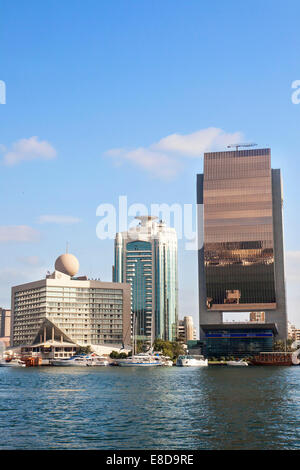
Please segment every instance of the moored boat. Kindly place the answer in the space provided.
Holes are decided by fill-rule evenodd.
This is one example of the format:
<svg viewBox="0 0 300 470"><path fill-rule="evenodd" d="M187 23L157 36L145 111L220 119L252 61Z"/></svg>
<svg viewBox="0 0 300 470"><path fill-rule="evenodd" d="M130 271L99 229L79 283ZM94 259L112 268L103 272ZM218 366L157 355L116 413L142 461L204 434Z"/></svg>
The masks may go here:
<svg viewBox="0 0 300 470"><path fill-rule="evenodd" d="M76 355L69 358L63 359L54 359L51 361L51 365L56 366L68 367L87 366L87 361L86 356L82 355Z"/></svg>
<svg viewBox="0 0 300 470"><path fill-rule="evenodd" d="M248 366L248 362L244 361L246 360L240 359L242 360L234 361L236 360L231 361L227 361L227 366L232 366L243 367Z"/></svg>
<svg viewBox="0 0 300 470"><path fill-rule="evenodd" d="M93 366L91 367L100 366L108 366L109 362L106 358L101 356L97 356L96 354L93 354L89 355L77 355L70 357L72 358L60 359L54 359L51 361L51 365L56 366L65 367L72 367Z"/></svg>
<svg viewBox="0 0 300 470"><path fill-rule="evenodd" d="M14 359L10 359L2 360L0 362L0 367L26 367L26 364L22 361L20 359L12 358Z"/></svg>
<svg viewBox="0 0 300 470"><path fill-rule="evenodd" d="M208 365L208 360L203 357L205 356L199 355L180 355L177 360L176 362L176 366L185 367L207 367Z"/></svg>
<svg viewBox="0 0 300 470"><path fill-rule="evenodd" d="M293 353L291 352L261 352L255 356L249 361L251 365L272 366L292 366L293 364Z"/></svg>
<svg viewBox="0 0 300 470"><path fill-rule="evenodd" d="M161 366L162 364L160 358L159 360L159 356L155 356L151 354L146 354L140 353L142 354L138 354L122 359L116 359L115 363L119 366L124 367L150 367Z"/></svg>

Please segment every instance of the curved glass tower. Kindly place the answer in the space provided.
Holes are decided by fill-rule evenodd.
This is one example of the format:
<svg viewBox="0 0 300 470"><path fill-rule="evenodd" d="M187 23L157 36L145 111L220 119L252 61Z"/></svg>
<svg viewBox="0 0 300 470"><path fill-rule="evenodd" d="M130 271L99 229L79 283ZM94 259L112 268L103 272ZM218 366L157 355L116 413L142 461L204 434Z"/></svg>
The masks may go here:
<svg viewBox="0 0 300 470"><path fill-rule="evenodd" d="M155 337L171 341L176 339L176 328L178 316L177 259L177 237L175 229L166 227L165 223L155 221L155 217L144 217L137 217L140 221L139 225L131 229L127 232L117 233L115 241L115 263L113 269L113 279L131 284L132 290L132 311L137 338L152 343Z"/></svg>

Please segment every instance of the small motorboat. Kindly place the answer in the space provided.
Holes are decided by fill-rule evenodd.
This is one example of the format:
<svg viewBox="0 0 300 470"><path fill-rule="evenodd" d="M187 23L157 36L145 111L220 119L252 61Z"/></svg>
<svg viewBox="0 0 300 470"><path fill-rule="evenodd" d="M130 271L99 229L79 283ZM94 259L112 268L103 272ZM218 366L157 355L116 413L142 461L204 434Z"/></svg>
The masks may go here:
<svg viewBox="0 0 300 470"><path fill-rule="evenodd" d="M106 357L105 357L93 355L92 356L88 356L86 360L87 360L87 366L101 366L101 367L110 365L109 364L109 362Z"/></svg>
<svg viewBox="0 0 300 470"><path fill-rule="evenodd" d="M176 362L176 366L185 367L207 367L208 365L208 359L205 359L204 356L200 355L180 355L177 360Z"/></svg>
<svg viewBox="0 0 300 470"><path fill-rule="evenodd" d="M248 366L248 363L244 360L242 359L237 361L235 360L231 361L227 361L227 366L234 366L243 367Z"/></svg>
<svg viewBox="0 0 300 470"><path fill-rule="evenodd" d="M169 356L160 356L161 364L162 366L171 367L173 366L173 362Z"/></svg>
<svg viewBox="0 0 300 470"><path fill-rule="evenodd" d="M14 359L10 359L2 360L0 362L0 367L26 367L26 364L22 361L18 359L12 358Z"/></svg>

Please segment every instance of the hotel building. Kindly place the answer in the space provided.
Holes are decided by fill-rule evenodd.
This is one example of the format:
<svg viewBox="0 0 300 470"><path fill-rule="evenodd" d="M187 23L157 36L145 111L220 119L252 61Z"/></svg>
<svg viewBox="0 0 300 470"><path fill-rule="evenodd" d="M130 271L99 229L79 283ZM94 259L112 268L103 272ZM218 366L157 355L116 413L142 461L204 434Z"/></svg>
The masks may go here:
<svg viewBox="0 0 300 470"><path fill-rule="evenodd" d="M271 149L244 150L204 153L204 173L197 176L198 232L198 246L200 329L202 338L216 335L216 343L221 341L224 334L224 344L230 337L244 339L244 343L248 341L248 350L257 350L262 339L277 334L279 339L287 339L287 321L284 273L281 170L271 168ZM247 325L241 324L238 332L227 323L223 324L223 313L252 312L264 312L265 324L257 325L246 339Z"/></svg>
<svg viewBox="0 0 300 470"><path fill-rule="evenodd" d="M177 237L175 229L167 227L165 223L155 221L156 217L141 216L136 218L141 222L127 232L117 233L115 241L115 261L113 269L113 281L121 283L129 283L132 288L133 333L137 339L152 343L155 337L167 340L175 340L178 316L177 257Z"/></svg>
<svg viewBox="0 0 300 470"><path fill-rule="evenodd" d="M55 265L55 271L44 279L12 287L12 312L11 345L18 346L53 341L69 342L79 346L92 346L96 352L105 349L109 350L130 347L131 340L130 335L131 321L130 299L131 291L130 285L92 280L89 280L86 276L74 277L80 265L74 255L64 254L57 259Z"/></svg>

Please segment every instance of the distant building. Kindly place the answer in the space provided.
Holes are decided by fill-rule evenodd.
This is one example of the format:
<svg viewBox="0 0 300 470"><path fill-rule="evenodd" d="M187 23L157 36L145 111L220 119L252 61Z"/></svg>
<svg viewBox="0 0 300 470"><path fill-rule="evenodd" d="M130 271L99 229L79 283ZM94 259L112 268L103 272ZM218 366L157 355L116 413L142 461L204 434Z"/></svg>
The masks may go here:
<svg viewBox="0 0 300 470"><path fill-rule="evenodd" d="M185 316L183 320L178 320L177 332L177 336L178 340L186 344L189 340L190 341L196 340L196 329L194 326L193 317L191 316Z"/></svg>
<svg viewBox="0 0 300 470"><path fill-rule="evenodd" d="M257 322L264 323L265 321L265 312L250 312L250 322Z"/></svg>
<svg viewBox="0 0 300 470"><path fill-rule="evenodd" d="M281 176L280 169L271 169L271 150L268 148L204 153L204 172L197 177L198 231L198 260L200 336L204 341L209 328L210 335L214 326L216 335L224 325L223 312L233 314L240 312L265 312L265 323L273 326L271 331L278 332L278 339L287 339L287 321L284 266L283 233L283 217L282 213L283 201ZM250 325L240 324L240 330L244 329L248 331Z"/></svg>
<svg viewBox="0 0 300 470"><path fill-rule="evenodd" d="M131 326L130 321L131 317L130 302L131 289L129 284L123 284L90 280L86 276L74 277L79 267L77 259L72 254L64 254L57 259L55 265L55 271L41 280L20 285L12 288L12 314L11 345L15 346L45 343L70 343L70 347L74 344L80 346L92 346L94 350L101 352L130 346L131 338L130 332Z"/></svg>
<svg viewBox="0 0 300 470"><path fill-rule="evenodd" d="M141 216L136 218L140 221L139 225L132 228L127 232L117 233L115 241L115 261L113 269L113 281L121 283L129 283L132 288L132 302L133 328L137 339L152 343L155 338L167 340L175 340L178 315L177 244L177 237L175 229L167 227L165 223L155 221L156 217Z"/></svg>
<svg viewBox="0 0 300 470"><path fill-rule="evenodd" d="M11 311L10 309L6 309L0 308L0 341L4 342L7 347L10 345L10 339L11 319Z"/></svg>
<svg viewBox="0 0 300 470"><path fill-rule="evenodd" d="M300 329L296 328L295 328L293 337L294 341L299 341L300 339Z"/></svg>
<svg viewBox="0 0 300 470"><path fill-rule="evenodd" d="M295 326L293 325L288 321L288 339L293 339L293 333L295 329Z"/></svg>
<svg viewBox="0 0 300 470"><path fill-rule="evenodd" d="M300 329L295 327L295 325L292 325L289 321L288 326L288 338L293 340L294 341L299 341L300 339Z"/></svg>

